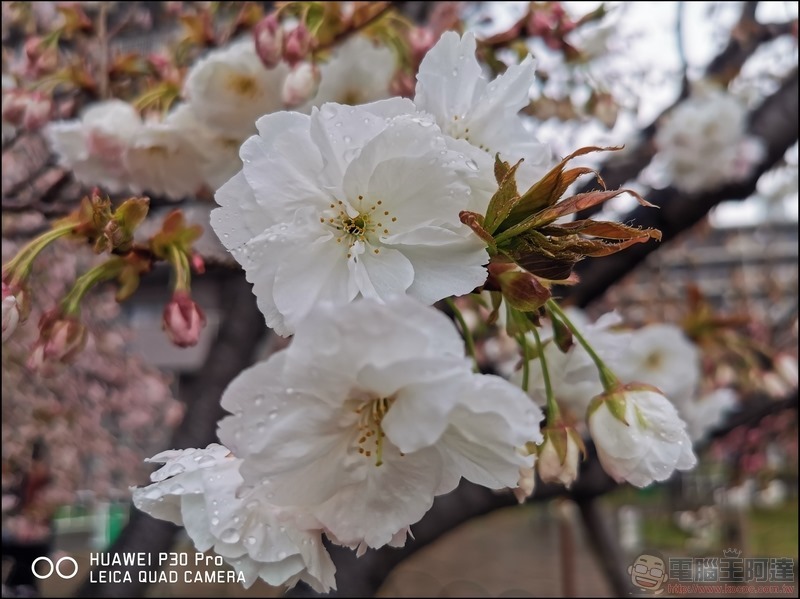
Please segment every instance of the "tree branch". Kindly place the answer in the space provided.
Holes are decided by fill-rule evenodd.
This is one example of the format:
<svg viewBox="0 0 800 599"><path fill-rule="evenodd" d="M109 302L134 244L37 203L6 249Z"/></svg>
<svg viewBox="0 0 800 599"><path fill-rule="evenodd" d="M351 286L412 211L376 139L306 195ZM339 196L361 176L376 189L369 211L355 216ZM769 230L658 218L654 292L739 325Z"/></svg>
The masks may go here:
<svg viewBox="0 0 800 599"><path fill-rule="evenodd" d="M705 78L719 81L726 84L738 74L746 61L760 45L792 31L792 23L761 24L755 21L755 8L759 2L746 2L739 20L733 28L727 45L708 65L705 72ZM684 85L680 96L651 123L641 131L636 145L623 153L612 155L601 168L600 173L608 189L615 189L636 178L639 174L651 161L656 152L653 142L660 120L688 96L689 88ZM576 215L576 219L588 218L599 211L603 206L599 205L580 212ZM587 192L595 188L595 181L590 181L579 192ZM686 75L684 57L684 82ZM680 27L681 18L679 14L678 21Z"/></svg>
<svg viewBox="0 0 800 599"><path fill-rule="evenodd" d="M188 407L185 417L173 436L170 448L202 448L217 440L216 429L218 420L225 414L220 404L220 397L230 381L252 362L257 348L265 332L264 319L257 307L249 285L241 272L237 271L219 279L220 292L225 294L223 303L224 312L218 336L196 378L188 383L180 392ZM171 550L179 528L168 522L155 519L133 508L131 519L115 543L107 551L111 553L142 552L153 555ZM132 583L89 583L86 578L76 592L76 597L126 597L143 596L149 585L139 582L138 571L152 569L126 565L123 570L130 572ZM159 563L153 558L152 563Z"/></svg>
<svg viewBox="0 0 800 599"><path fill-rule="evenodd" d="M639 206L624 217L623 222L632 222L639 226L656 228L662 231L663 242L667 242L700 221L712 208L721 202L729 200L741 200L751 196L761 175L777 164L798 138L798 73L796 69L775 93L764 101L751 115L748 132L762 139L767 146L766 156L746 180L725 185L720 188L697 194L682 193L672 188L657 190L648 195L648 200L661 207L657 209ZM579 284L570 288L560 288L559 294L571 304L584 307L604 294L606 290L622 278L660 246L651 242L636 245L616 254L605 257L599 262L589 260L578 264L575 270L581 280Z"/></svg>

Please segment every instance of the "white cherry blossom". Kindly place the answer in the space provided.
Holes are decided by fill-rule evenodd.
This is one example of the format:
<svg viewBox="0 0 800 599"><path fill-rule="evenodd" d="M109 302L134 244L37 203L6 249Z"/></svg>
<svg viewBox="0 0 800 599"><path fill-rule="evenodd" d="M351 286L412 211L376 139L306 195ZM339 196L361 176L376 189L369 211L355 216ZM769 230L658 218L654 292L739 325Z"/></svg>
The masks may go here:
<svg viewBox="0 0 800 599"><path fill-rule="evenodd" d="M171 114L163 121L149 121L134 134L124 155L124 159L130 179L128 187L134 193L150 193L177 200L197 194L205 185L203 171L200 167L204 162L196 137L179 122L174 122Z"/></svg>
<svg viewBox="0 0 800 599"><path fill-rule="evenodd" d="M242 147L243 170L217 191L216 200L221 207L212 212L211 224L220 239L244 267L267 323L281 335L288 335L316 304L326 301L344 305L359 296L381 300L406 293L429 305L447 296L466 294L485 281L488 257L483 243L459 219L459 212L465 208L470 192L453 163L463 161L447 148L446 140L432 121L413 112L413 104L408 100L391 99L357 107L327 104L309 116L283 112L262 117L258 122L259 135L249 138Z"/></svg>
<svg viewBox="0 0 800 599"><path fill-rule="evenodd" d="M320 522L329 536L344 545L377 547L403 541L408 526L418 521L432 505L434 496L454 490L461 477L490 488L517 487L521 468L532 467L533 456L525 457L516 450L528 441L539 442L541 411L516 387L498 377L472 374L460 336L446 316L409 298L400 297L383 304L364 299L344 306L323 306L299 323L291 347L239 375L223 394L222 405L234 414L220 422L219 437L243 459L241 471L247 485L260 485L275 504L305 507Z"/></svg>
<svg viewBox="0 0 800 599"><path fill-rule="evenodd" d="M612 368L623 381L637 381L658 387L670 400L676 401L682 397L692 397L700 380L700 356L698 348L686 336L678 326L667 323L660 323L646 326L629 333L625 350L611 361Z"/></svg>
<svg viewBox="0 0 800 599"><path fill-rule="evenodd" d="M335 49L328 61L320 65L321 79L317 93L310 103L317 107L329 102L351 105L365 104L390 97L389 86L396 68L394 55L387 47L377 46L360 34L349 38Z"/></svg>
<svg viewBox="0 0 800 599"><path fill-rule="evenodd" d="M184 95L199 119L208 127L226 136L242 138L255 133L255 121L263 115L282 109L281 88L289 70L283 62L272 69L266 68L257 54L254 39L249 36L220 49L212 51L194 65L187 76L184 86Z"/></svg>
<svg viewBox="0 0 800 599"><path fill-rule="evenodd" d="M680 418L674 405L654 388L643 385L628 385L623 390L598 396L589 409L588 425L601 464L606 472L618 482L626 481L638 487L642 487L668 479L675 470L687 470L693 468L697 461L692 449L692 443L684 423Z"/></svg>
<svg viewBox="0 0 800 599"><path fill-rule="evenodd" d="M698 398L693 397L675 403L682 417L687 423L690 436L694 442L703 440L709 432L721 424L726 416L735 409L739 401L738 395L735 390L728 388L719 388Z"/></svg>
<svg viewBox="0 0 800 599"><path fill-rule="evenodd" d="M203 449L168 450L146 461L165 464L151 475L152 485L133 489L133 500L136 507L154 517L183 525L199 552L212 548L241 574L246 587L250 587L259 576L271 585L293 585L302 580L320 593L335 588L335 568L322 543L320 530L301 530L296 524L297 517L292 511L270 505L263 495L253 491L238 493L242 480L239 470L241 460L234 457L227 448L218 444L212 444Z"/></svg>
<svg viewBox="0 0 800 599"><path fill-rule="evenodd" d="M197 167L201 173L204 182L212 191L217 189L243 168L239 155L239 150L244 138L224 134L212 129L207 128L198 118L190 104L184 103L179 106L167 117L167 121L178 129L179 134L191 140L193 145L201 159Z"/></svg>
<svg viewBox="0 0 800 599"><path fill-rule="evenodd" d="M59 159L59 163L72 171L78 181L87 185L98 185L110 192L116 193L129 189L133 180L126 161L128 149L136 136L144 127L139 114L133 106L121 100L109 100L94 104L85 110L80 119L76 120L51 123L45 128L45 133Z"/></svg>
<svg viewBox="0 0 800 599"><path fill-rule="evenodd" d="M665 118L656 135L655 143L659 151L655 163L667 171L673 185L682 191L693 193L713 188L723 183L743 179L750 175L754 166L763 158L765 150L763 142L747 134L747 108L740 100L725 91L711 88L695 90L692 96L677 107Z"/></svg>
<svg viewBox="0 0 800 599"><path fill-rule="evenodd" d="M461 37L455 32L446 32L427 54L420 65L414 102L420 110L430 113L444 132L453 138L452 148L468 156L473 176L471 182L474 191L472 209L483 214L488 206L488 200L497 188L493 168L495 154L499 152L502 159L514 163L520 159L525 159L517 174L519 189L526 189L544 175L550 164L552 156L548 146L538 141L519 114L520 110L529 104L529 91L535 79L535 67L530 56L489 83L475 55L476 43L474 34L468 32Z"/></svg>

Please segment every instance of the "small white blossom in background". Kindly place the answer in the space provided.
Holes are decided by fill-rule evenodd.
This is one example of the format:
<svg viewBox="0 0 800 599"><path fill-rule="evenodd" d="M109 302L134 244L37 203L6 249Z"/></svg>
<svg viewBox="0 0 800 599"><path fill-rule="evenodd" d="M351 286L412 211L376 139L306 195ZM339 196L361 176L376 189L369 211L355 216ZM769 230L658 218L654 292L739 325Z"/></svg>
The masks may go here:
<svg viewBox="0 0 800 599"><path fill-rule="evenodd" d="M243 169L215 194L220 207L212 212L211 224L223 244L244 267L266 321L279 334L288 336L317 303L328 301L342 306L359 296L382 300L391 296L407 294L429 304L449 296L468 293L485 281L488 258L483 242L459 221L459 213L466 208L470 192L454 163L464 164L457 154L447 148L447 140L430 119L415 112L409 100L390 99L356 107L331 104L313 110L311 116L294 113L268 115L258 120L259 135L249 138L242 147Z"/></svg>
<svg viewBox="0 0 800 599"><path fill-rule="evenodd" d="M588 425L601 464L606 472L618 482L626 481L638 487L665 480L671 476L675 470L687 470L693 468L697 461L692 449L692 443L687 431L685 422L681 420L674 405L656 389L645 385L629 385L619 390L598 396L589 408Z"/></svg>
<svg viewBox="0 0 800 599"><path fill-rule="evenodd" d="M365 104L390 97L389 87L396 68L394 54L387 47L377 46L363 36L352 36L335 49L328 61L320 65L321 80L316 94L311 101L311 105L318 106L330 102L351 105Z"/></svg>
<svg viewBox="0 0 800 599"><path fill-rule="evenodd" d="M546 343L544 351L554 393L562 407L569 409L575 418L582 419L592 399L604 390L598 377L596 365L582 346L576 342L566 353L561 351L553 341ZM568 316L579 328L592 346L613 369L625 351L629 341L630 332L613 329L622 323L621 317L615 312L605 314L592 324L582 312L573 309L567 309ZM532 359L529 364L529 394L541 407L546 405L545 385L541 365L538 359ZM518 384L522 381L522 371L518 369L511 379ZM551 333L543 330L542 339L547 340Z"/></svg>
<svg viewBox="0 0 800 599"><path fill-rule="evenodd" d="M248 36L223 48L211 51L193 66L186 77L183 93L198 119L207 127L225 136L242 139L255 133L255 122L260 116L283 109L281 90L285 79L289 72L288 66L281 62L271 69L266 68L257 54L254 38Z"/></svg>
<svg viewBox="0 0 800 599"><path fill-rule="evenodd" d="M320 70L318 66L309 62L304 62L296 65L289 73L283 83L281 94L281 99L284 105L288 107L295 107L302 104L315 95L320 84Z"/></svg>
<svg viewBox="0 0 800 599"><path fill-rule="evenodd" d="M734 411L739 402L739 396L735 390L728 388L719 388L698 398L693 397L677 402L677 408L682 417L687 423L690 436L693 442L703 441L707 434L722 423L725 416Z"/></svg>
<svg viewBox="0 0 800 599"><path fill-rule="evenodd" d="M203 449L168 450L146 461L165 464L151 475L152 485L132 489L134 506L151 516L184 526L198 551L204 552L211 548L228 562L242 576L245 587L250 587L259 577L272 585L293 585L302 580L319 592L326 592L335 587L335 568L322 542L319 530L302 530L296 525L297 515L288 510L273 506L257 490L239 494L242 478L239 471L241 461L233 456L227 448L215 443Z"/></svg>
<svg viewBox="0 0 800 599"><path fill-rule="evenodd" d="M668 115L657 131L655 142L659 152L655 160L667 171L671 184L682 191L692 193L714 188L723 183L746 179L764 155L764 147L761 141L747 134L747 110L743 103L730 94L719 90L698 90L695 95L679 105Z"/></svg>
<svg viewBox="0 0 800 599"><path fill-rule="evenodd" d="M518 486L521 468L531 468L534 458L517 450L529 442L541 442L539 423L543 414L519 388L498 377L473 374L458 332L444 315L409 298L397 298L382 304L363 299L345 306L320 308L298 324L291 347L240 374L225 391L221 404L234 414L220 422L219 438L243 459L241 472L247 485L261 486L274 504L307 508L335 542L352 547L380 547L387 544L402 544L408 527L418 521L432 505L434 496L454 490L461 478L494 489Z"/></svg>
<svg viewBox="0 0 800 599"><path fill-rule="evenodd" d="M99 102L86 109L79 120L53 122L45 128L45 132L54 151L58 156L60 165L71 170L78 181L87 185L98 185L111 192L115 193L128 190L134 182L126 162L126 155L134 139L144 126L138 112L132 105L120 100L109 100L103 102Z"/></svg>
<svg viewBox="0 0 800 599"><path fill-rule="evenodd" d="M167 121L176 128L178 134L189 140L199 161L195 166L205 184L209 189L216 190L226 182L243 167L239 156L239 148L245 139L222 133L204 126L198 118L190 104L185 103L180 105L168 116Z"/></svg>
<svg viewBox="0 0 800 599"><path fill-rule="evenodd" d="M625 381L639 381L656 387L665 395L674 401L678 398L693 397L701 378L700 353L696 345L687 338L680 327L667 323L659 323L645 326L629 333L625 349L617 358L611 360L615 372Z"/></svg>
<svg viewBox="0 0 800 599"><path fill-rule="evenodd" d="M514 163L521 159L525 160L517 172L518 189L524 190L545 174L551 165L552 155L549 146L540 142L528 128L518 112L530 102L529 91L535 79L535 67L530 56L518 65L511 65L505 73L488 82L476 57L476 41L473 33L465 33L462 38L454 32L446 32L427 54L420 65L414 102L420 110L430 113L445 134L453 138L452 148L467 157L472 177L470 182L474 192L470 209L484 215L491 195L498 189L493 170L495 154L499 152L502 159Z"/></svg>
<svg viewBox="0 0 800 599"><path fill-rule="evenodd" d="M134 193L153 193L175 200L195 196L204 186L202 162L198 141L182 123L175 123L169 114L164 121L148 122L136 131L124 155L124 163L127 168L129 180L128 189Z"/></svg>

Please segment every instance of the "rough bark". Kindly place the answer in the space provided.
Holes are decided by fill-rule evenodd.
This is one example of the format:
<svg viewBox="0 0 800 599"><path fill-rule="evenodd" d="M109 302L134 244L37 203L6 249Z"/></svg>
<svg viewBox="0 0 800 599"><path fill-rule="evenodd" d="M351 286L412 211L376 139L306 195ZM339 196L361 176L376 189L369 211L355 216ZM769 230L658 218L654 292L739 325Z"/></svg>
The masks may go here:
<svg viewBox="0 0 800 599"><path fill-rule="evenodd" d="M217 421L225 414L219 402L223 391L230 381L252 362L257 348L266 331L264 320L253 299L252 292L242 273L238 271L228 273L220 279L220 288L225 295L224 310L219 334L198 374L181 389L181 399L187 403L186 415L173 436L170 448L204 447L217 440L216 431ZM117 540L107 551L111 553L140 552L154 554L170 551L179 528L168 522L155 519L133 508L131 519ZM143 596L148 585L138 582L138 567L125 567L131 574L132 583L89 583L87 577L77 591L75 597L128 597Z"/></svg>

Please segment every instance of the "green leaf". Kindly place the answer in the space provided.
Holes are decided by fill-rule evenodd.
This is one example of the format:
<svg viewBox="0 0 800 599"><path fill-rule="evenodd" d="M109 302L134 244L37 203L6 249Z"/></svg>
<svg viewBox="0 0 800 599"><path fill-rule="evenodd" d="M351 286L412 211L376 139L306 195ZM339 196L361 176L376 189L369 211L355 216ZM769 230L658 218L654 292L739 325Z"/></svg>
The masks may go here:
<svg viewBox="0 0 800 599"><path fill-rule="evenodd" d="M515 174L522 161L517 162L512 168L509 164L501 161L498 154L495 158L495 175L498 179L499 188L490 201L483 226L491 235L502 224L520 199L515 180Z"/></svg>
<svg viewBox="0 0 800 599"><path fill-rule="evenodd" d="M595 173L601 185L605 185L595 170L587 167L580 167L564 171L567 162L576 157L594 152L621 149L616 147L601 147L589 146L578 150L564 158L559 164L554 167L540 180L521 196L520 200L511 212L507 221L507 225L513 225L524 220L534 213L556 203L570 185L579 177L584 174Z"/></svg>

